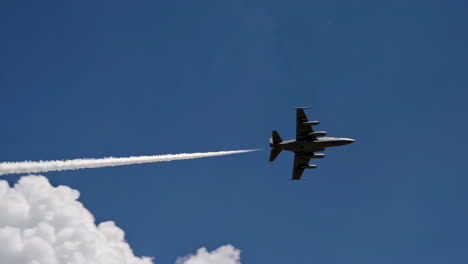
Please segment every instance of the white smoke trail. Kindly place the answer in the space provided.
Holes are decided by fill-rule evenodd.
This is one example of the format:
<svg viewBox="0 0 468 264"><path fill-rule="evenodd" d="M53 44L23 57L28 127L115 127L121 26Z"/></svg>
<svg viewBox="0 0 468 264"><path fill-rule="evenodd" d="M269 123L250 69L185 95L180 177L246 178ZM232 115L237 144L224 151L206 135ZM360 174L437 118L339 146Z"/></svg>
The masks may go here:
<svg viewBox="0 0 468 264"><path fill-rule="evenodd" d="M146 163L160 162L191 159L210 157L229 155L257 151L257 149L252 150L247 150L225 151L213 152L191 153L172 154L148 156L126 157L110 157L98 159L80 159L68 160L46 161L42 161L6 162L0 163L0 175L23 173L33 173L53 171L71 170L87 168L93 168L117 166L126 165Z"/></svg>

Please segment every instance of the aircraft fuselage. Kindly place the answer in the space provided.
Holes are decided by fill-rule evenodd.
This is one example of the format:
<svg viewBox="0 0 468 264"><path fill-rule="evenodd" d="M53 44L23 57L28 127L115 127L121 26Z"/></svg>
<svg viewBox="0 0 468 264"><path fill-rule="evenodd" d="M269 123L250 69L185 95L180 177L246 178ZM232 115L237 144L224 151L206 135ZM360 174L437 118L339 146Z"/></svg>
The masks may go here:
<svg viewBox="0 0 468 264"><path fill-rule="evenodd" d="M274 148L296 152L303 152L308 153L322 151L326 149L324 148L330 147L346 145L355 142L354 140L349 138L329 137L321 137L314 140L304 140L300 141L292 140L288 140L275 144L271 143L270 146Z"/></svg>

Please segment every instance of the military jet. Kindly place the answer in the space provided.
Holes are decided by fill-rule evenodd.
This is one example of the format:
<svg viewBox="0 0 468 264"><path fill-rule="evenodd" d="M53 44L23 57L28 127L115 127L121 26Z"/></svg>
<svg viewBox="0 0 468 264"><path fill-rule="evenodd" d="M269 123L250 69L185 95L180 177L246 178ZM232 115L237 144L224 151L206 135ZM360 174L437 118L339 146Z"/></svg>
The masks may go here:
<svg viewBox="0 0 468 264"><path fill-rule="evenodd" d="M271 162L275 160L282 150L293 151L295 155L294 160L294 164L292 176L292 180L300 180L305 169L313 169L318 167L315 165L309 164L310 159L318 159L326 156L322 153L316 153L316 152L325 150L325 148L329 147L345 145L355 142L355 140L349 138L329 137L325 137L326 133L325 131L314 131L312 126L319 124L319 121L309 121L303 109L308 109L311 107L297 107L296 110L296 139L283 141L276 129L272 131L272 137L270 141L271 152L269 161Z"/></svg>

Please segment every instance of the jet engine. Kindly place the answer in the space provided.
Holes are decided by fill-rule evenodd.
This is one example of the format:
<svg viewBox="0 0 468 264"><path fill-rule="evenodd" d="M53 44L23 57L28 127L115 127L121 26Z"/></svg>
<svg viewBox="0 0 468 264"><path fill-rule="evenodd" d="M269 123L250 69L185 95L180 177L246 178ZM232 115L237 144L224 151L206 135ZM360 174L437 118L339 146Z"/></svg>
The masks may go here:
<svg viewBox="0 0 468 264"><path fill-rule="evenodd" d="M304 125L311 126L317 125L321 122L317 121L309 121L301 123Z"/></svg>
<svg viewBox="0 0 468 264"><path fill-rule="evenodd" d="M324 136L328 133L325 131L316 131L314 132L308 133L309 136L313 136L317 137L322 136Z"/></svg>
<svg viewBox="0 0 468 264"><path fill-rule="evenodd" d="M305 169L313 169L317 168L317 165L313 164L309 164L311 165L306 165L301 168Z"/></svg>

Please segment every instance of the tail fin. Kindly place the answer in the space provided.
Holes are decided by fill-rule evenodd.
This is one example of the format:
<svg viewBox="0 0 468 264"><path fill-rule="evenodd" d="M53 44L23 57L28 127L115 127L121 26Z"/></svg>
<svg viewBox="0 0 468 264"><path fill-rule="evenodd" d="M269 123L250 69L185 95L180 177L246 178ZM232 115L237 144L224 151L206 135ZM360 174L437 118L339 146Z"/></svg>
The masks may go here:
<svg viewBox="0 0 468 264"><path fill-rule="evenodd" d="M282 142L282 140L279 134L276 130L273 130L272 133L272 142L273 144L277 144Z"/></svg>
<svg viewBox="0 0 468 264"><path fill-rule="evenodd" d="M281 150L280 148L276 148L275 149L274 144L278 144L282 142L282 140L279 134L276 130L273 130L272 133L272 137L270 140L270 146L272 146L271 152L269 160L270 162L274 161L279 154L280 154Z"/></svg>
<svg viewBox="0 0 468 264"><path fill-rule="evenodd" d="M280 154L281 150L282 149L277 148L273 148L272 147L270 156L269 160L270 162L274 161L279 154Z"/></svg>

